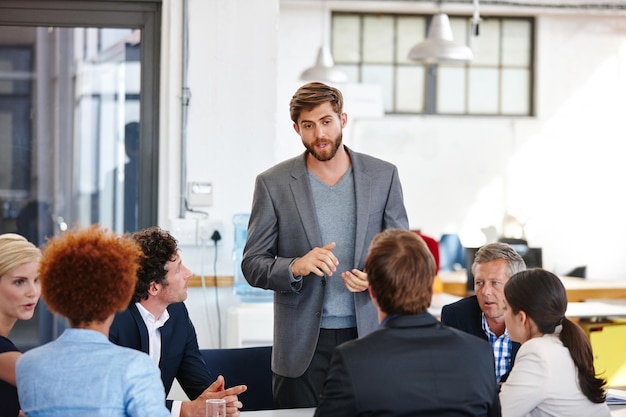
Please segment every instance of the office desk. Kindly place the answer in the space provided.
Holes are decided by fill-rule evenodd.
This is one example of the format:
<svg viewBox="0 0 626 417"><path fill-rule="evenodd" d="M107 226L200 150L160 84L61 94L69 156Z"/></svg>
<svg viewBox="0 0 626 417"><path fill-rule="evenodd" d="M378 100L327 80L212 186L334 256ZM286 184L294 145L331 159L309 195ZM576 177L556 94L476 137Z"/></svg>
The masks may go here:
<svg viewBox="0 0 626 417"><path fill-rule="evenodd" d="M573 302L578 302L593 299L626 299L626 280L597 280L562 276L561 279L567 291L568 301ZM440 271L438 275L442 282L444 292L459 296L465 296L467 292L466 288L467 282L467 275L465 270L460 270L451 272L444 271Z"/></svg>
<svg viewBox="0 0 626 417"><path fill-rule="evenodd" d="M431 300L431 305L428 309L428 312L434 316L440 319L442 307L446 305L460 300L462 297L450 294L444 293L434 293Z"/></svg>
<svg viewBox="0 0 626 417"><path fill-rule="evenodd" d="M569 318L573 318L586 320L603 319L622 318L626 317L626 303L614 304L608 302L590 301L585 302L568 302L568 306L566 312L566 316Z"/></svg>
<svg viewBox="0 0 626 417"><path fill-rule="evenodd" d="M573 277L560 277L567 291L568 301L576 302L593 299L626 299L626 281L622 280L617 281L609 280L602 280L584 279Z"/></svg>
<svg viewBox="0 0 626 417"><path fill-rule="evenodd" d="M467 274L465 270L461 270L457 271L441 271L437 274L443 285L443 292L461 297L465 297L467 294Z"/></svg>
<svg viewBox="0 0 626 417"><path fill-rule="evenodd" d="M246 417L313 417L316 408L301 408L299 409L290 409L272 410L252 411L240 412L241 416Z"/></svg>
<svg viewBox="0 0 626 417"><path fill-rule="evenodd" d="M303 409L291 409L273 410L253 411L241 412L241 417L313 417L315 410L314 408L305 408ZM626 405L608 405L611 413L611 417L626 417Z"/></svg>

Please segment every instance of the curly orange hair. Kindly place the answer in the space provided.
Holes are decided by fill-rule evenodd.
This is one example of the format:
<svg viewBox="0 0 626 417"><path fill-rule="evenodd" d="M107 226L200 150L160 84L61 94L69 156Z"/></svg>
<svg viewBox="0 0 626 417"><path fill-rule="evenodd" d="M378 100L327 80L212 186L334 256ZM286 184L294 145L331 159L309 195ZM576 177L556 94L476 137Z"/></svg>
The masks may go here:
<svg viewBox="0 0 626 417"><path fill-rule="evenodd" d="M52 311L67 317L73 326L81 323L102 322L115 313L127 307L133 294L137 280L137 272L142 252L138 245L128 236L120 236L108 230L94 225L86 229L69 231L58 237L51 239L44 250L39 269L40 279L42 287L42 296Z"/></svg>

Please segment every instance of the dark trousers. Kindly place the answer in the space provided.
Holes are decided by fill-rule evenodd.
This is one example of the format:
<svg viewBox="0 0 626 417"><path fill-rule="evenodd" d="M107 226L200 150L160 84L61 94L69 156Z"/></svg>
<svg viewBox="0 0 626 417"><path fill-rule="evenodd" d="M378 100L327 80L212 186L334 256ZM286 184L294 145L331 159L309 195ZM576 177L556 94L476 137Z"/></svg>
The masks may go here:
<svg viewBox="0 0 626 417"><path fill-rule="evenodd" d="M295 378L290 378L275 374L273 376L273 390L274 404L276 408L299 408L316 407L326 379L326 375L334 348L340 344L357 338L357 328L348 328L346 329L320 329L320 333L315 351L311 362L302 376Z"/></svg>

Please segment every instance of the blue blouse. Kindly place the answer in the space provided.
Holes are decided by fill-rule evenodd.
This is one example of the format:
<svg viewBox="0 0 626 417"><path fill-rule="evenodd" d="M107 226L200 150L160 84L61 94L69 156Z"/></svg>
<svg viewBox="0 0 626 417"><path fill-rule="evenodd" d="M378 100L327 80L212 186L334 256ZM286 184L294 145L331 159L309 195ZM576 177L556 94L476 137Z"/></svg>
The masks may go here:
<svg viewBox="0 0 626 417"><path fill-rule="evenodd" d="M114 345L104 334L92 330L71 328L66 330L57 340L28 351L18 359L16 367L17 386L23 411L30 417L170 417L170 412L165 406L165 393L158 368L145 353Z"/></svg>

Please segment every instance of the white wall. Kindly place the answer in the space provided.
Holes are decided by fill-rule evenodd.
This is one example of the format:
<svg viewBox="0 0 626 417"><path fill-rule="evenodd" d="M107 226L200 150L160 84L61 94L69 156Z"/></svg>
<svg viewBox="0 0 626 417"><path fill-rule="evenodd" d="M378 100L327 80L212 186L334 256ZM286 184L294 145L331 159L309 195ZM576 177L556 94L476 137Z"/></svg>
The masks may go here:
<svg viewBox="0 0 626 417"><path fill-rule="evenodd" d="M623 162L626 134L626 17L607 13L591 16L538 11L536 45L536 117L525 118L489 117L351 117L345 136L347 145L398 164L411 225L437 238L443 232L458 231L467 245L481 245L485 238L480 228L492 226L501 233L505 213L527 221L526 233L531 245L544 247L544 267L560 274L579 264L588 264L588 279L626 279L626 203L622 200L626 170ZM307 1L251 0L189 0L190 34L189 84L192 93L188 128L187 175L190 180L212 180L214 187L214 206L207 208L210 223L222 233L216 265L214 247L183 246L183 259L197 274L202 270L232 276L232 214L250 210L255 175L277 162L302 152L300 138L293 132L288 112L288 100L299 85L298 74L313 63L320 40L319 3ZM159 223L166 228L179 216L180 148L180 47L180 0L165 1L172 23L164 29L164 66ZM213 307L202 307L204 295L201 289L190 289L189 305L203 346L217 343L203 320ZM334 2L330 6L385 7L385 2ZM227 289L223 289L223 310L238 302ZM388 4L420 12L415 3Z"/></svg>

